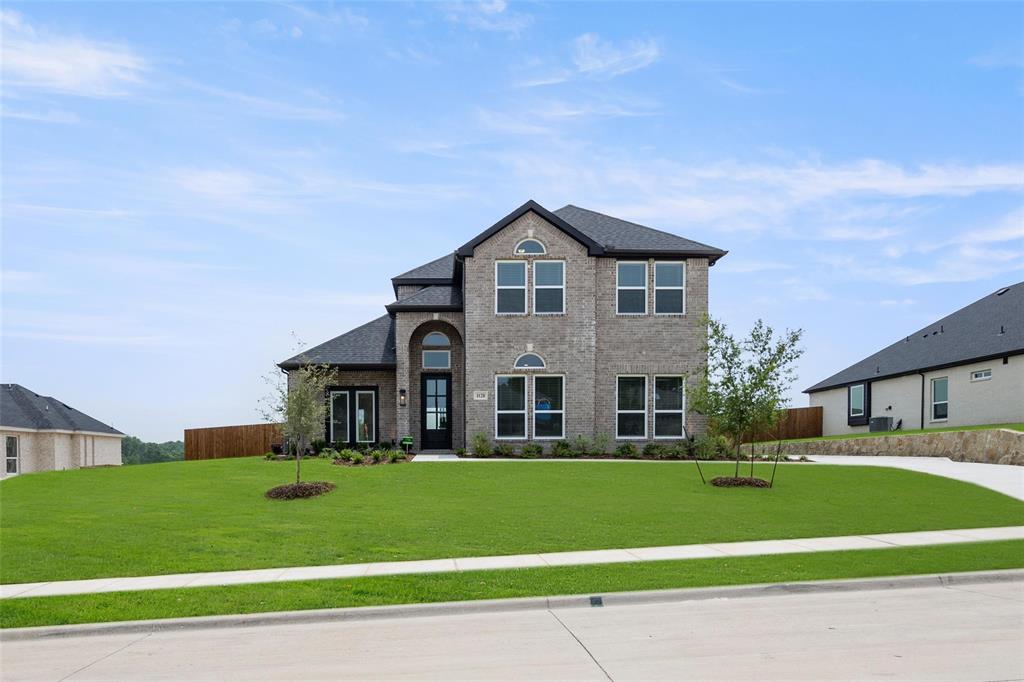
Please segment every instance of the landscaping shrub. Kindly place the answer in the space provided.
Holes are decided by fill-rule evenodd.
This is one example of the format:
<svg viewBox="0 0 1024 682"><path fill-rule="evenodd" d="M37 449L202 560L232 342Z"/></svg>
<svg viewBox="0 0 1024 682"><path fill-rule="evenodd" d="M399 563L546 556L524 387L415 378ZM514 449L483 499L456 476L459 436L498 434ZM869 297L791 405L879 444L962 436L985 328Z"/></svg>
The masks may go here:
<svg viewBox="0 0 1024 682"><path fill-rule="evenodd" d="M539 458L543 453L543 449L541 445L536 443L528 443L522 447L522 456L525 458Z"/></svg>
<svg viewBox="0 0 1024 682"><path fill-rule="evenodd" d="M600 456L608 453L611 444L611 440L608 434L603 433L599 433L594 436L592 446L591 454Z"/></svg>
<svg viewBox="0 0 1024 682"><path fill-rule="evenodd" d="M471 448L474 455L483 458L490 457L493 451L491 442L486 433L478 432L471 437Z"/></svg>
<svg viewBox="0 0 1024 682"><path fill-rule="evenodd" d="M506 443L498 443L494 448L494 454L499 457L504 457L506 458L515 456L515 449L510 443Z"/></svg>
<svg viewBox="0 0 1024 682"><path fill-rule="evenodd" d="M569 441L563 439L557 441L552 445L551 454L554 457L573 457L573 449Z"/></svg>
<svg viewBox="0 0 1024 682"><path fill-rule="evenodd" d="M577 457L584 457L590 454L592 450L592 444L589 438L581 434L575 437L572 442L572 456Z"/></svg>
<svg viewBox="0 0 1024 682"><path fill-rule="evenodd" d="M669 450L665 443L649 442L644 446L643 453L645 457L657 459L664 459L668 458Z"/></svg>
<svg viewBox="0 0 1024 682"><path fill-rule="evenodd" d="M273 451L268 451L264 456L266 460L271 460L275 459L276 455Z"/></svg>
<svg viewBox="0 0 1024 682"><path fill-rule="evenodd" d="M376 449L370 452L369 454L375 464L380 462L384 460L386 456L386 452L384 450Z"/></svg>
<svg viewBox="0 0 1024 682"><path fill-rule="evenodd" d="M723 459L729 459L731 454L728 440L723 436L714 436L707 434L703 434L696 438L693 447L693 456L698 459L706 460Z"/></svg>
<svg viewBox="0 0 1024 682"><path fill-rule="evenodd" d="M405 459L405 453L401 450L395 449L391 449L386 452L386 455L389 463L395 463L401 461Z"/></svg>
<svg viewBox="0 0 1024 682"><path fill-rule="evenodd" d="M333 483L321 481L315 482L301 482L278 486L271 489L266 492L266 497L270 499L285 500L315 497L329 492L336 488Z"/></svg>
<svg viewBox="0 0 1024 682"><path fill-rule="evenodd" d="M319 451L318 457L326 459L335 459L338 455L337 451L330 447L325 447Z"/></svg>
<svg viewBox="0 0 1024 682"><path fill-rule="evenodd" d="M318 455L323 449L327 447L327 442L322 439L315 439L310 442L309 448L314 455Z"/></svg>
<svg viewBox="0 0 1024 682"><path fill-rule="evenodd" d="M454 450L457 457L465 457L466 455L466 449L461 447Z"/></svg>
<svg viewBox="0 0 1024 682"><path fill-rule="evenodd" d="M669 457L673 459L689 459L692 455L692 440L684 440L671 444Z"/></svg>
<svg viewBox="0 0 1024 682"><path fill-rule="evenodd" d="M349 458L348 461L355 465L359 465L363 464L365 458L363 454L359 452L353 452Z"/></svg>
<svg viewBox="0 0 1024 682"><path fill-rule="evenodd" d="M618 446L615 451L616 456L623 458L635 458L639 456L639 452L635 444L626 441Z"/></svg>

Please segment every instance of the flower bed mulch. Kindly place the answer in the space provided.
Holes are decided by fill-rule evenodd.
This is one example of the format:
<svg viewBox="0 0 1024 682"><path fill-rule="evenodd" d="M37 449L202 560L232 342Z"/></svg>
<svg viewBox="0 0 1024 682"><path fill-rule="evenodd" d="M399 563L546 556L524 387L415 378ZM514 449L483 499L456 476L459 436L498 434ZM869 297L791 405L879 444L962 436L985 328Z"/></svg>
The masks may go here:
<svg viewBox="0 0 1024 682"><path fill-rule="evenodd" d="M716 477L711 480L712 485L719 487L746 487L769 488L770 484L766 480L754 477Z"/></svg>
<svg viewBox="0 0 1024 682"><path fill-rule="evenodd" d="M391 461L386 458L378 462L373 461L371 457L366 457L362 462L356 463L352 461L339 458L333 460L332 463L339 466L358 467L372 466L404 463L410 460L403 458Z"/></svg>
<svg viewBox="0 0 1024 682"><path fill-rule="evenodd" d="M265 494L267 498L272 499L287 500L314 497L325 494L335 489L335 484L323 481L315 481L313 482L302 482L283 485L275 487L269 490Z"/></svg>

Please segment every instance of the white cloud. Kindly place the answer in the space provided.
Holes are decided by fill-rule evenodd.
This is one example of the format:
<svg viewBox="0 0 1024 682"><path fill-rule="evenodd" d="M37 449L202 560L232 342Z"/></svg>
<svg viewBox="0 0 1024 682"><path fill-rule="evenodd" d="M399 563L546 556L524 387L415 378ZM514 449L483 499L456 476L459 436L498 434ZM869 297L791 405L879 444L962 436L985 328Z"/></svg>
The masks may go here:
<svg viewBox="0 0 1024 682"><path fill-rule="evenodd" d="M1007 215L994 227L970 230L956 236L950 243L971 244L1012 241L1024 238L1024 207L1012 211Z"/></svg>
<svg viewBox="0 0 1024 682"><path fill-rule="evenodd" d="M330 108L301 105L247 94L206 85L192 81L185 81L187 85L200 92L242 105L239 113L249 113L267 117L287 120L318 121L326 122L343 120L347 117L340 111Z"/></svg>
<svg viewBox="0 0 1024 682"><path fill-rule="evenodd" d="M904 307L916 305L916 300L909 298L905 298L903 299L885 299L878 302L882 305L889 307Z"/></svg>
<svg viewBox="0 0 1024 682"><path fill-rule="evenodd" d="M486 109L478 109L477 114L478 121L482 128L495 132L506 134L531 136L536 135L552 135L555 131L549 127L503 112Z"/></svg>
<svg viewBox="0 0 1024 682"><path fill-rule="evenodd" d="M660 58L661 52L657 42L651 39L630 41L622 45L618 45L602 40L596 33L587 33L577 37L573 42L573 62L580 73L595 78L610 78L650 66Z"/></svg>
<svg viewBox="0 0 1024 682"><path fill-rule="evenodd" d="M534 23L532 15L507 10L507 3L503 0L489 0L482 2L458 2L441 5L446 19L450 22L463 25L472 30L507 33L517 35Z"/></svg>
<svg viewBox="0 0 1024 682"><path fill-rule="evenodd" d="M900 235L901 231L895 229L889 228L855 227L833 227L824 229L818 234L818 238L827 241L879 241L893 238Z"/></svg>
<svg viewBox="0 0 1024 682"><path fill-rule="evenodd" d="M46 111L37 111L13 110L4 106L0 115L5 118L41 122L63 124L76 124L80 122L80 119L76 113L62 110L50 109Z"/></svg>
<svg viewBox="0 0 1024 682"><path fill-rule="evenodd" d="M58 35L37 29L24 20L21 15L10 10L3 10L0 19L2 26L2 69L5 88L31 89L84 97L102 98L122 96L141 83L149 67L148 61L127 45L97 42L78 37Z"/></svg>
<svg viewBox="0 0 1024 682"><path fill-rule="evenodd" d="M1002 49L996 48L975 56L969 59L968 63L976 67L992 69L997 68L1010 68L1019 69L1024 68L1024 57L1019 48L1007 49Z"/></svg>
<svg viewBox="0 0 1024 682"><path fill-rule="evenodd" d="M719 83L728 89L742 94L759 95L780 94L784 94L784 91L776 89L767 89L754 87L744 84L732 79L723 77L719 79Z"/></svg>
<svg viewBox="0 0 1024 682"><path fill-rule="evenodd" d="M718 265L716 265L716 270L720 273L744 274L775 271L782 271L794 269L794 266L788 263L773 261L742 260L731 258L727 258Z"/></svg>

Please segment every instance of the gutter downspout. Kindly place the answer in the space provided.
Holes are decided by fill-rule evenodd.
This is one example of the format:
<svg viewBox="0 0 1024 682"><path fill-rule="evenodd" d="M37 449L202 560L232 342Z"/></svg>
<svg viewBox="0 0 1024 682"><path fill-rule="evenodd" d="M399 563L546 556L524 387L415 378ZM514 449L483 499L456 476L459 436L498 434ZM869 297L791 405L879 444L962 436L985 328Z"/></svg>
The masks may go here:
<svg viewBox="0 0 1024 682"><path fill-rule="evenodd" d="M920 411L920 429L923 430L924 428L925 402L925 375L923 372L919 372L921 379L921 388Z"/></svg>

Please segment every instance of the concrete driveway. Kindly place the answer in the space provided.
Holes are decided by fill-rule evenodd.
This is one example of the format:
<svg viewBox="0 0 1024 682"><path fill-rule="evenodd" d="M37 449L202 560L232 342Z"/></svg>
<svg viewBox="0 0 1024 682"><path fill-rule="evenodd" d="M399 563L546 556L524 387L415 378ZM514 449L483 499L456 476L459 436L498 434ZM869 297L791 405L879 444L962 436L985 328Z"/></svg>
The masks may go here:
<svg viewBox="0 0 1024 682"><path fill-rule="evenodd" d="M981 463L956 462L947 458L929 457L863 456L814 456L809 458L814 462L826 464L866 466L883 466L910 470L942 476L976 484L1024 501L1024 467L1019 466Z"/></svg>
<svg viewBox="0 0 1024 682"><path fill-rule="evenodd" d="M1024 581L805 593L588 608L563 608L398 618L62 637L2 642L2 676L4 680L208 680L377 679L474 680L511 679L642 680L653 679L804 680L885 678L943 680L999 680L1024 678Z"/></svg>

